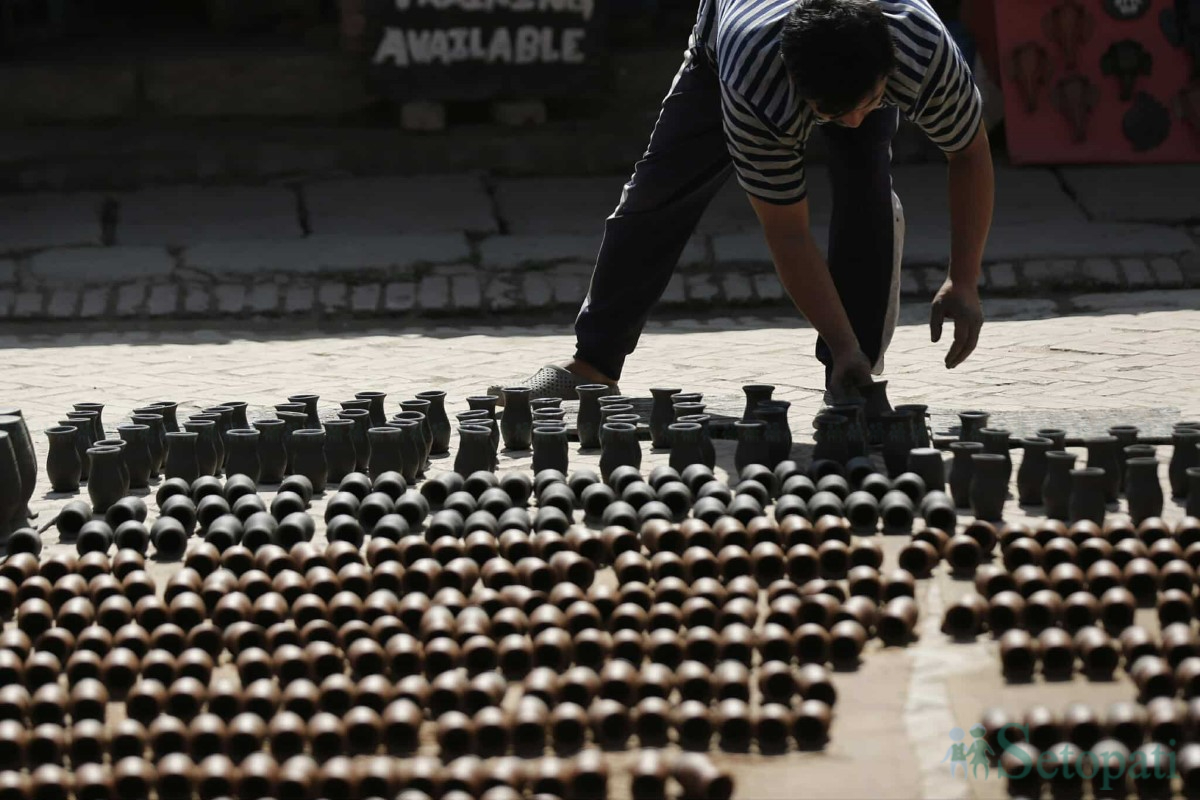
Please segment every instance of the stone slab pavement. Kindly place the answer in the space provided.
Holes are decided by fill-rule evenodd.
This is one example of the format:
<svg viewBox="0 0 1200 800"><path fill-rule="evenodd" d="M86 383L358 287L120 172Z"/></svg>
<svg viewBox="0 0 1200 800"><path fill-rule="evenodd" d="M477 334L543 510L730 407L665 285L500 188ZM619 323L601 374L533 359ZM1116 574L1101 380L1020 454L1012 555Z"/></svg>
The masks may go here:
<svg viewBox="0 0 1200 800"><path fill-rule="evenodd" d="M450 412L465 408L464 398L497 381L519 378L545 362L566 357L572 343L565 326L444 325L344 326L326 329L278 323L263 327L191 323L178 325L72 325L0 332L0 358L5 368L0 404L22 407L44 459L44 430L79 400L105 402L104 422L111 430L135 405L166 398L179 400L182 413L233 397L248 400L252 419L293 392L317 392L325 414L357 390L386 390L389 410L401 399L433 386L448 391ZM931 344L923 305L906 305L888 359L889 394L893 403L918 402L945 409L977 408L1027 417L1012 433L1026 436L1035 427L1097 415L1161 423L1200 415L1194 377L1200 369L1200 291L1099 294L1078 298L1072 314L1044 301L998 300L988 303L989 318L977 352L964 365L950 372L942 364L947 343ZM1000 705L1014 715L1039 702L1059 709L1074 700L1099 708L1134 694L1123 674L1113 683L1004 684L993 640L953 645L938 631L945 606L969 590L971 584L940 574L919 584L919 641L905 649L871 646L859 671L836 674L839 697L831 743L824 752L775 757L720 755L738 779L738 798L792 800L798 795L839 800L989 798L1004 797L1002 780L951 776L944 760L953 727L970 728L986 706ZM801 453L820 401L821 371L811 355L814 334L792 316L748 315L653 321L622 378L622 391L641 397L663 381L716 398L737 398L744 383L769 381L792 404L790 421ZM33 500L42 521L52 516L64 500L39 485ZM907 536L878 537L890 568ZM718 441L718 473L726 475L732 461L732 442ZM504 453L501 469L528 468L528 453ZM667 462L667 453L644 451L643 471ZM1021 509L1010 500L1005 519L1036 517L1039 509ZM598 457L571 450L573 466L594 466ZM158 562L150 568L161 578L178 566ZM1182 510L1169 500L1164 517L1177 520ZM1170 447L1159 448L1164 475ZM46 534L51 549L60 547L52 530ZM620 799L627 783L614 779Z"/></svg>
<svg viewBox="0 0 1200 800"><path fill-rule="evenodd" d="M297 317L407 315L413 318L466 313L523 313L579 307L602 236L605 219L618 204L627 177L507 177L480 171L412 176L324 177L248 186L183 184L117 192L0 194L0 319L165 318L218 314ZM1079 168L1014 168L998 165L996 208L981 284L992 295L1041 296L1054 293L1200 286L1200 219L1193 167ZM716 307L787 306L765 243L746 196L731 178L713 200L680 258L680 269L662 299L665 306L696 310ZM908 297L928 297L942 283L951 239L944 165L904 164L894 168L895 185L907 215L902 292ZM814 234L824 247L830 223L831 191L824 166L812 165L809 183Z"/></svg>

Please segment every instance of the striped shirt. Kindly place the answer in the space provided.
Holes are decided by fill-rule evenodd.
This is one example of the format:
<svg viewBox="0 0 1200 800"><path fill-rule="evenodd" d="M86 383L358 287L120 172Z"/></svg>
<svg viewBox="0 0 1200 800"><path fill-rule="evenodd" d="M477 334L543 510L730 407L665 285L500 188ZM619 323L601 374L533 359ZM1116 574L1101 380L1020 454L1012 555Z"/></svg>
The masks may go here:
<svg viewBox="0 0 1200 800"><path fill-rule="evenodd" d="M779 39L783 23L795 0L701 0L693 36L695 46L704 50L715 65L721 87L723 120L727 142L740 184L750 195L775 204L792 204L805 198L804 154L808 137L818 120L808 103L795 96L780 54ZM974 137L981 120L981 98L961 53L927 0L877 0L890 24L896 51L896 66L886 83L882 105L894 107L916 124L947 154L966 147Z"/></svg>

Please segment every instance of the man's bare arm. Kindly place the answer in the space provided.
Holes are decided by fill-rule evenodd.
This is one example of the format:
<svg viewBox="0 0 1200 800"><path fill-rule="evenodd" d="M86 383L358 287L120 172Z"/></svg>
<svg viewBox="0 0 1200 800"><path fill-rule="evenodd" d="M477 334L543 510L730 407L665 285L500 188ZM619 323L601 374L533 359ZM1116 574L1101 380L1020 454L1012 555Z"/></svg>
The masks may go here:
<svg viewBox="0 0 1200 800"><path fill-rule="evenodd" d="M786 205L771 204L750 195L750 201L762 225L768 246L783 287L797 308L815 328L829 346L835 359L830 391L841 393L871 381L869 361L863 354L834 284L824 257L817 246L810 229L808 200Z"/></svg>

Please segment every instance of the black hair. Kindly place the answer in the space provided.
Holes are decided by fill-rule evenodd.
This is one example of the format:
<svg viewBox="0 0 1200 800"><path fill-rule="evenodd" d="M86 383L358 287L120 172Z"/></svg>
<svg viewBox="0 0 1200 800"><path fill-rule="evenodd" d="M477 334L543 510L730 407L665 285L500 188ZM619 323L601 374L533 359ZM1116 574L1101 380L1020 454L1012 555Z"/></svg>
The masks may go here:
<svg viewBox="0 0 1200 800"><path fill-rule="evenodd" d="M781 55L796 91L825 115L835 117L854 110L872 93L879 81L891 73L896 59L894 45L887 19L873 0L797 0L783 24L780 40Z"/></svg>

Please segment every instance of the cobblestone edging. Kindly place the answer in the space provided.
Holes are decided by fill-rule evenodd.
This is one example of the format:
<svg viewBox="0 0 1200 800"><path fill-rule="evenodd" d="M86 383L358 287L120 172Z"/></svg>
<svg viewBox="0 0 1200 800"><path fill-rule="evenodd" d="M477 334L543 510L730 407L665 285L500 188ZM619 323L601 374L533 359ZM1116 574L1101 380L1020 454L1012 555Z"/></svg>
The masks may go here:
<svg viewBox="0 0 1200 800"><path fill-rule="evenodd" d="M94 256L89 256L89 273L71 274L69 259L55 250L58 273L40 277L29 269L29 263L0 262L0 320L163 319L261 316L265 317L402 316L415 317L576 309L586 292L592 266L583 261L515 264L489 270L465 261L450 264L414 263L400 269L344 270L306 269L302 263L292 272L259 273L250 263L242 274L211 274L175 263L172 258L150 248L109 248L108 263L97 268ZM986 264L982 284L985 297L1041 298L1064 293L1107 293L1161 289L1200 288L1200 253L1175 256L1034 260ZM666 290L660 307L679 310L788 305L782 289L769 262L747 260L720 262L708 257L684 261ZM915 300L928 299L943 282L944 267L907 265L902 273L901 294Z"/></svg>

